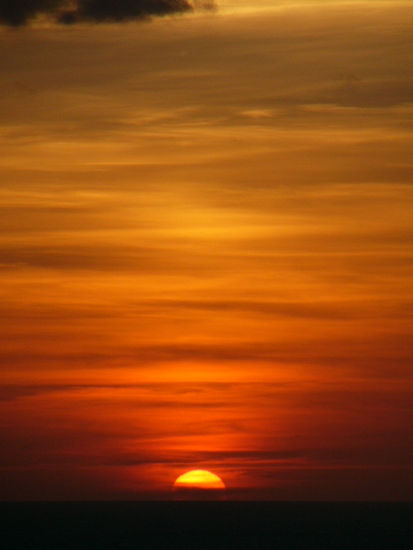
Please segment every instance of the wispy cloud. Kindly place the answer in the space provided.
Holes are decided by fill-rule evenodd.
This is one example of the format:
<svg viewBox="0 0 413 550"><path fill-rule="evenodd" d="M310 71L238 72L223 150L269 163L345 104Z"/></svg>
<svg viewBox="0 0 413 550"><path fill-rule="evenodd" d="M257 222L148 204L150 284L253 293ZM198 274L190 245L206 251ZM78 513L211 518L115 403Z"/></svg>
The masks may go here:
<svg viewBox="0 0 413 550"><path fill-rule="evenodd" d="M395 468L405 468L412 449L406 434L411 434L413 261L412 246L412 81L406 70L412 63L413 44L407 2L265 2L228 7L214 17L155 18L149 26L87 24L126 19L188 9L187 2L79 2L62 16L63 2L0 3L2 23L25 28L2 31L1 84L0 171L2 212L0 218L0 337L2 380L0 415L2 462L11 494L61 497L146 495L153 487L167 495L174 476L197 463L221 471L236 490L253 487L290 498L312 495L316 485L323 495L349 495L364 476L363 497L377 496L385 477L387 498L406 485ZM65 27L50 23L50 17L81 24ZM36 19L36 29L24 27Z"/></svg>

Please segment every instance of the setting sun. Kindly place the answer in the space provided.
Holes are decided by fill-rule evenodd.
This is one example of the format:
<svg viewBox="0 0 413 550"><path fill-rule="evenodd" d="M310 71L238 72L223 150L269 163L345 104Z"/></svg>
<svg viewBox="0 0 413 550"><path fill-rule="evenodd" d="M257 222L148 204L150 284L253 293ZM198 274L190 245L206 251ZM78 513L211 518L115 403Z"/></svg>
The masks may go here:
<svg viewBox="0 0 413 550"><path fill-rule="evenodd" d="M190 489L219 490L224 490L226 487L224 483L220 477L206 470L193 470L183 474L177 478L174 484L174 489Z"/></svg>

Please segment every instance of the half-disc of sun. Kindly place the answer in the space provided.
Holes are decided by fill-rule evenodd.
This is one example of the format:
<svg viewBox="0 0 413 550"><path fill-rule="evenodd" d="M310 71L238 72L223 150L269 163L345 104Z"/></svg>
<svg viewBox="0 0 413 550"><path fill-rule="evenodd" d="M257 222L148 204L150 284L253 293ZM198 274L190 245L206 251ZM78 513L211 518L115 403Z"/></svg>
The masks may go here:
<svg viewBox="0 0 413 550"><path fill-rule="evenodd" d="M223 490L226 488L224 483L221 478L213 473L206 470L192 470L183 474L176 479L174 483L174 489L191 489L196 490L200 489L209 490Z"/></svg>

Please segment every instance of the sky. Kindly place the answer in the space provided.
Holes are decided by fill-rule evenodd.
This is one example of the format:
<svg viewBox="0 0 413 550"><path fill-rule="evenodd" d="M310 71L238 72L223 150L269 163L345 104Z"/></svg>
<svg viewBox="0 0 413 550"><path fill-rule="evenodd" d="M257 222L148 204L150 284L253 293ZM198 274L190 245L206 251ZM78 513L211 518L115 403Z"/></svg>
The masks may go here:
<svg viewBox="0 0 413 550"><path fill-rule="evenodd" d="M209 469L226 482L228 498L284 500L413 500L413 226L413 76L413 20L410 1L222 0L212 2L137 1L133 13L101 11L97 0L68 4L39 2L36 14L21 0L18 15L7 12L7 2L0 1L0 366L0 500L53 500L170 499L175 478L190 469Z"/></svg>

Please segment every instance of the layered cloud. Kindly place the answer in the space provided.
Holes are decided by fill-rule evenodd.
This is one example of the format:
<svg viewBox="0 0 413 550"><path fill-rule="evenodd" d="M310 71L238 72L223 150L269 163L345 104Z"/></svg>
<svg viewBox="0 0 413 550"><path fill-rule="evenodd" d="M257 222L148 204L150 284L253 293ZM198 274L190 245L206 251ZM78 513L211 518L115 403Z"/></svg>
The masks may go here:
<svg viewBox="0 0 413 550"><path fill-rule="evenodd" d="M259 15L229 13L229 1L216 18L158 18L148 25L94 25L80 25L64 31L56 25L0 33L2 92L0 99L0 169L2 214L0 218L0 365L3 385L0 394L0 426L3 470L10 498L90 498L104 493L108 498L141 497L154 488L166 498L173 478L196 464L221 474L231 489L265 489L272 498L412 498L411 443L406 434L412 433L412 238L412 80L405 67L411 66L413 49L408 8L397 2L323 2L281 2L270 2L284 7ZM69 21L109 21L105 2L82 2L74 9L60 3L25 4L14 2L14 16L3 7L2 21L19 26L42 12ZM123 20L130 11L118 2L110 20Z"/></svg>

